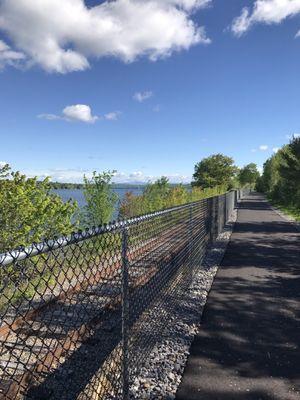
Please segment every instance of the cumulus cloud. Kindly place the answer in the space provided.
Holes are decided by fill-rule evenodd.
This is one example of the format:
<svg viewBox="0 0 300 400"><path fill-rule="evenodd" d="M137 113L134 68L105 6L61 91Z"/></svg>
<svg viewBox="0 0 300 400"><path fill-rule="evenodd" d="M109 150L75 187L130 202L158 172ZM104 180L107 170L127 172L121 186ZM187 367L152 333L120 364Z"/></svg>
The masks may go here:
<svg viewBox="0 0 300 400"><path fill-rule="evenodd" d="M260 151L267 151L269 149L268 145L260 145L259 148Z"/></svg>
<svg viewBox="0 0 300 400"><path fill-rule="evenodd" d="M133 95L133 99L139 102L144 102L144 101L149 99L154 96L152 91L145 91L143 92L137 92Z"/></svg>
<svg viewBox="0 0 300 400"><path fill-rule="evenodd" d="M281 149L278 147L273 147L272 151L275 153L276 153Z"/></svg>
<svg viewBox="0 0 300 400"><path fill-rule="evenodd" d="M159 58L171 55L175 51L183 50L200 43L210 43L210 39L206 36L205 28L197 25L192 19L192 14L195 10L208 5L212 0L117 0L100 2L92 7L86 7L84 0L0 0L0 28L19 51L15 53L19 56L26 55L27 65L39 65L48 72L66 73L72 71L81 71L89 68L91 58L98 58L106 56L116 57L126 62L132 62L141 56L145 56L154 61Z"/></svg>
<svg viewBox="0 0 300 400"><path fill-rule="evenodd" d="M85 175L89 178L92 178L93 170L78 169L74 169L70 168L68 169L59 168L55 169L26 170L22 171L29 177L37 176L40 180L50 176L51 180L60 182L81 183L83 179L83 175ZM118 172L120 171L114 173L113 183L143 184L155 181L162 176L166 176L170 181L172 183L190 183L192 179L192 176L190 176L179 174L167 174L167 173L159 175L148 175L141 171L127 172Z"/></svg>
<svg viewBox="0 0 300 400"><path fill-rule="evenodd" d="M21 52L13 51L4 41L0 40L0 70L2 70L5 66L9 65L11 66L18 67L19 66L21 61L25 59L25 55Z"/></svg>
<svg viewBox="0 0 300 400"><path fill-rule="evenodd" d="M300 13L300 0L256 0L252 10L246 7L242 11L240 16L239 16L233 21L232 28L233 33L237 36L241 36L243 34L248 31L251 26L258 23L269 24L278 24L287 18L294 16Z"/></svg>
<svg viewBox="0 0 300 400"><path fill-rule="evenodd" d="M63 111L63 115L66 120L73 121L79 121L89 123L94 123L100 117L96 116L93 116L92 113L90 106L78 104L79 105L73 105L65 107Z"/></svg>
<svg viewBox="0 0 300 400"><path fill-rule="evenodd" d="M90 106L81 104L76 105L71 105L64 108L61 115L51 114L42 114L38 115L38 119L39 118L50 120L64 120L70 122L82 122L91 124L102 118L98 116L92 115L92 111ZM104 115L103 119L111 120L115 120L121 112L112 112Z"/></svg>
<svg viewBox="0 0 300 400"><path fill-rule="evenodd" d="M193 9L200 8L207 6L211 3L211 0L165 0L165 3L168 4L176 6L176 5L181 7L188 11L192 11Z"/></svg>

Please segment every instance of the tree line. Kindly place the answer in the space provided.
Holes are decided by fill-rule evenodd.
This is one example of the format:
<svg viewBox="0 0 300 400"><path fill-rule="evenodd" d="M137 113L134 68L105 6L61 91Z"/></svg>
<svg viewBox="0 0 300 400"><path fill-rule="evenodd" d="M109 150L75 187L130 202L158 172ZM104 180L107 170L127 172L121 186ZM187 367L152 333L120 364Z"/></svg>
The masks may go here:
<svg viewBox="0 0 300 400"><path fill-rule="evenodd" d="M280 206L298 218L300 217L300 138L294 137L289 144L284 146L275 154L266 161L263 168L263 172L257 183L257 190L266 193L270 200L277 205Z"/></svg>
<svg viewBox="0 0 300 400"><path fill-rule="evenodd" d="M119 218L127 218L195 201L223 193L231 189L247 185L254 187L259 175L255 164L250 164L241 169L236 167L232 158L220 154L216 154L204 159L196 164L191 186L185 185L171 185L166 177L162 177L153 183L148 183L144 188L143 194L137 196L129 191L121 202L113 189L114 170L100 173L94 172L90 179L85 176L82 188L86 202L85 206L81 210L75 201L71 199L65 203L53 190L53 186L48 177L41 182L36 178L29 178L19 172L12 171L9 165L0 166L0 253L20 246L24 246L60 235L67 235L76 230L91 226L95 226L110 222L118 204L119 208Z"/></svg>
<svg viewBox="0 0 300 400"><path fill-rule="evenodd" d="M84 183L77 183L59 182L53 181L55 182L50 181L52 182L49 182L51 188L55 190L65 189L74 190L83 190L84 188ZM128 183L122 184L112 183L112 187L115 189L125 189L130 190L139 189L143 188L144 185L140 184L132 184Z"/></svg>

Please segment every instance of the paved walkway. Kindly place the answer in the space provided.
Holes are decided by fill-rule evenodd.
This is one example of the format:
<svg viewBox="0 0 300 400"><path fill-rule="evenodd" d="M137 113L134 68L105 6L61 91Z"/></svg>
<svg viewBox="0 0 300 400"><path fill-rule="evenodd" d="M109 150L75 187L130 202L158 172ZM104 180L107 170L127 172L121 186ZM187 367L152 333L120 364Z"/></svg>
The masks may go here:
<svg viewBox="0 0 300 400"><path fill-rule="evenodd" d="M267 202L259 195L252 195L242 201L238 213L238 220L224 259L215 280L204 311L201 332L194 340L182 383L177 394L177 400L300 400L300 234L291 223L287 222L271 209Z"/></svg>

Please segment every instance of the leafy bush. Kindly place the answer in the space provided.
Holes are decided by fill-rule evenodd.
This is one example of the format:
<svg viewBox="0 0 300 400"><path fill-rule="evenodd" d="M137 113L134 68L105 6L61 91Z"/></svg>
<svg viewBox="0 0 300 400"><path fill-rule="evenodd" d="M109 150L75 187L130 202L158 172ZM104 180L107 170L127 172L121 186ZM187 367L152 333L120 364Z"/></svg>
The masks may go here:
<svg viewBox="0 0 300 400"><path fill-rule="evenodd" d="M51 188L48 179L38 183L37 178L28 178L18 172L11 172L10 166L6 165L0 168L0 253L22 245L28 245L34 242L38 242L45 238L51 238L57 235L66 235L72 232L74 225L72 221L73 215L77 208L77 203L71 201L64 203L60 197L50 192Z"/></svg>
<svg viewBox="0 0 300 400"><path fill-rule="evenodd" d="M115 171L109 171L97 174L94 170L91 180L84 176L84 186L83 191L86 203L81 213L80 218L81 224L85 226L98 226L111 221L118 199L117 194L112 190L111 181Z"/></svg>
<svg viewBox="0 0 300 400"><path fill-rule="evenodd" d="M214 196L225 192L227 187L220 186L213 188L202 189L195 187L190 190L183 185L179 185L175 187L171 187L167 178L163 177L153 183L149 183L146 187L142 195L135 195L131 192L126 193L125 197L121 203L119 214L120 218L128 218L157 211L160 210L173 207L191 202L197 201L201 199Z"/></svg>

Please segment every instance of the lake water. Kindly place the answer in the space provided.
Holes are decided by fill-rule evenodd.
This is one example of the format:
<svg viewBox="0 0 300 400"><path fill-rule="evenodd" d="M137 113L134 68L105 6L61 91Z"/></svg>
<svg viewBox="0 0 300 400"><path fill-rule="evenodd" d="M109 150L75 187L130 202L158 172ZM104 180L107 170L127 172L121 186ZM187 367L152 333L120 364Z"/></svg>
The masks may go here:
<svg viewBox="0 0 300 400"><path fill-rule="evenodd" d="M66 202L70 199L76 200L80 208L84 207L86 203L84 198L83 191L79 189L58 189L53 191L54 193L59 195L62 199L62 200ZM119 204L120 201L124 198L126 193L130 191L131 192L136 195L139 195L143 193L143 188L133 188L135 189L128 188L124 187L126 188L116 188L112 190L118 195L119 200L116 212L114 218L118 212Z"/></svg>

